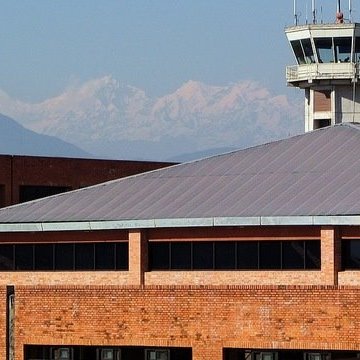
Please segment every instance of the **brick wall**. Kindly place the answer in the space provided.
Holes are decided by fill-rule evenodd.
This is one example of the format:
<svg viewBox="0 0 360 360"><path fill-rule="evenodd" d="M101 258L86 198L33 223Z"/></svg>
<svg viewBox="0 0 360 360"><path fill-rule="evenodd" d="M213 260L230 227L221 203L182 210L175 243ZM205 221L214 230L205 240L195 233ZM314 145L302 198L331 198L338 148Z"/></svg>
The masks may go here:
<svg viewBox="0 0 360 360"><path fill-rule="evenodd" d="M215 287L211 286L175 287L79 287L35 287L19 286L15 288L16 328L16 360L23 360L23 344L49 344L163 346L192 346L194 360L207 359L221 359L222 347L252 348L360 350L360 313L357 308L360 301L360 289L351 287L309 286L245 286Z"/></svg>

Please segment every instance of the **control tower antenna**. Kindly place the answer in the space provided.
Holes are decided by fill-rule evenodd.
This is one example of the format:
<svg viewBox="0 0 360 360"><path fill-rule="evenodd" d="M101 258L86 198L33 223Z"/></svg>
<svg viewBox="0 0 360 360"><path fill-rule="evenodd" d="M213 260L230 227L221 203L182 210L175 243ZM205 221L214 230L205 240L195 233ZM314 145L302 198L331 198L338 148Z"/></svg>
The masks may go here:
<svg viewBox="0 0 360 360"><path fill-rule="evenodd" d="M297 9L297 5L296 0L293 1L294 15L294 25L297 26L298 24L298 18Z"/></svg>
<svg viewBox="0 0 360 360"><path fill-rule="evenodd" d="M351 24L352 20L352 2L353 1L349 0L349 21Z"/></svg>
<svg viewBox="0 0 360 360"><path fill-rule="evenodd" d="M316 11L315 4L315 0L312 0L312 13L313 21L312 19L313 24L316 24Z"/></svg>

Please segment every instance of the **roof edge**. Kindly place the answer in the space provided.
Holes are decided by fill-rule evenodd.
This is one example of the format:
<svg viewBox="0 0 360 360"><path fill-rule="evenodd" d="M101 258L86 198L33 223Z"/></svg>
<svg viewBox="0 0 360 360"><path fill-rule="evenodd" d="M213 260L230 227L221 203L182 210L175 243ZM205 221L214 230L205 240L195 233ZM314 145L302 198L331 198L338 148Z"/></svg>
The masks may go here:
<svg viewBox="0 0 360 360"><path fill-rule="evenodd" d="M26 223L0 223L0 233L13 232L45 232L68 231L82 231L115 230L148 229L154 228L203 227L250 226L301 226L346 225L353 226L360 225L360 215L336 216L280 216L240 217L221 217L199 218L150 219L134 220L96 221L72 222L48 222Z"/></svg>

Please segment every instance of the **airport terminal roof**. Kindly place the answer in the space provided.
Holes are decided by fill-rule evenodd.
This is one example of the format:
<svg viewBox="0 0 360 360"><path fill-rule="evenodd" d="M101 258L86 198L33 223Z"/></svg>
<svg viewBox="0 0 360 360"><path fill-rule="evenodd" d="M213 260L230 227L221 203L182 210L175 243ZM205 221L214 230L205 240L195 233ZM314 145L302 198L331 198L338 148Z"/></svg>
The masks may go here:
<svg viewBox="0 0 360 360"><path fill-rule="evenodd" d="M343 123L285 139L253 147L132 176L69 192L0 209L0 231L20 231L39 230L43 231L81 229L134 228L188 226L315 224L360 224L360 125Z"/></svg>

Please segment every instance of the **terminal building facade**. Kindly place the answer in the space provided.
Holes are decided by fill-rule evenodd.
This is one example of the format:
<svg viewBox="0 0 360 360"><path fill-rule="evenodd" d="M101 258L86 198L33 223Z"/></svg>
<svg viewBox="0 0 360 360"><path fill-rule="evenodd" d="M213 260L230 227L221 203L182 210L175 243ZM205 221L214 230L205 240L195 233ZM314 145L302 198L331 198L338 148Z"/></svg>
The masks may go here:
<svg viewBox="0 0 360 360"><path fill-rule="evenodd" d="M360 124L331 119L318 123L317 130L283 140L188 163L168 167L0 209L0 357L11 360L269 360L354 360L360 358ZM348 24L340 23L331 25L339 37ZM292 70L300 74L307 64L300 63ZM335 96L338 83L330 82L331 96ZM332 114L332 107L327 114L313 114L311 119ZM309 78L310 91L315 91L313 79ZM356 61L351 50L350 63Z"/></svg>

